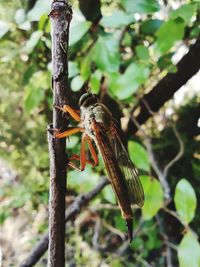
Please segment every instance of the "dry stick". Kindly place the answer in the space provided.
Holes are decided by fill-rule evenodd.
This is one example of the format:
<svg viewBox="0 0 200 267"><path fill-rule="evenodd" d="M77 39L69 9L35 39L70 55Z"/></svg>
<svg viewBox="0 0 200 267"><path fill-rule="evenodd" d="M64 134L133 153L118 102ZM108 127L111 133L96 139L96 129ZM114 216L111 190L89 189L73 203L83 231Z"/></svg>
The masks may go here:
<svg viewBox="0 0 200 267"><path fill-rule="evenodd" d="M73 219L76 214L80 213L81 209L93 199L102 191L105 186L109 184L108 178L102 177L102 180L94 189L87 193L77 197L73 203L67 208L65 215L65 222L69 222L68 221ZM49 236L47 232L40 241L35 247L32 251L20 266L21 267L31 267L39 261L46 251L48 247L49 240Z"/></svg>
<svg viewBox="0 0 200 267"><path fill-rule="evenodd" d="M65 267L65 204L66 182L66 138L59 140L54 138L49 131L48 135L50 162L50 187L49 210L49 246L48 267ZM67 54L68 52L68 45L69 25L72 17L72 13L71 9L65 0L61 0L57 1L52 1L51 10L49 16L51 20L52 36L52 55L53 75L52 79L53 91L53 104L59 106L65 104L68 91L67 86L68 76L67 78L68 70ZM53 129L60 129L65 130L67 126L66 121L58 110L54 108L53 113Z"/></svg>

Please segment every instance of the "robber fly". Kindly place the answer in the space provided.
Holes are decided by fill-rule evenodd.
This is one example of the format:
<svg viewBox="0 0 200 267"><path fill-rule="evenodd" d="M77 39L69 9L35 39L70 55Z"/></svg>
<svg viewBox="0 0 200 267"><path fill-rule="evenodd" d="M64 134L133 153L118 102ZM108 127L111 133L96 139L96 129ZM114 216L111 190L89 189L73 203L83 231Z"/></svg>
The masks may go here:
<svg viewBox="0 0 200 267"><path fill-rule="evenodd" d="M109 179L121 210L122 216L125 219L128 230L130 242L132 241L133 227L132 228L133 220L133 213L131 207L132 203L142 207L144 203L144 192L136 170L121 140L119 135L111 113L106 106L99 101L96 95L90 93L86 93L81 96L79 101L80 111L80 115L68 105L64 105L62 108L56 107L63 111L67 112L79 123L77 127L70 128L66 131L62 132L55 132L55 138L63 138L69 136L78 132L82 132L82 136L80 156L74 155L71 157L68 165L74 168L77 168L73 161L74 160L80 160L80 170L83 171L87 162L93 166L98 165L98 157L95 149L93 145L93 141L95 143L103 159ZM86 159L85 144L87 143L91 155L92 161Z"/></svg>

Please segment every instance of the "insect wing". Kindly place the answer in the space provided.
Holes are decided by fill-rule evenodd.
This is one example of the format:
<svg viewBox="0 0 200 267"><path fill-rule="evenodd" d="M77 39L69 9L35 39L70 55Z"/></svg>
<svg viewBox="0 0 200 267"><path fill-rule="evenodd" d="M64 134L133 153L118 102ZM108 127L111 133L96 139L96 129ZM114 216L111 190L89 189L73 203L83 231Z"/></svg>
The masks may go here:
<svg viewBox="0 0 200 267"><path fill-rule="evenodd" d="M131 209L129 196L127 193L127 186L124 178L120 168L118 165L110 140L109 136L106 131L104 127L101 127L101 125L95 122L93 125L98 147L101 153L110 181L122 211L123 217L128 218L132 218L132 211Z"/></svg>
<svg viewBox="0 0 200 267"><path fill-rule="evenodd" d="M144 202L144 193L137 171L132 162L127 151L124 146L118 133L116 129L115 128L114 132L110 138L113 151L115 155L118 165L121 169L122 177L123 178L128 190L129 198L131 202L131 204L135 204L141 207L143 206Z"/></svg>

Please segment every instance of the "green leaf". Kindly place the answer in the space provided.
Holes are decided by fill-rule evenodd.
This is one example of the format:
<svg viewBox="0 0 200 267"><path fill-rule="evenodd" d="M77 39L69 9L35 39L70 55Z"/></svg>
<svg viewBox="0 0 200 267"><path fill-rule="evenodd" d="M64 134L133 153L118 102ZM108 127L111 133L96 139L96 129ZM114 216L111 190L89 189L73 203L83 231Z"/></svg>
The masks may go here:
<svg viewBox="0 0 200 267"><path fill-rule="evenodd" d="M85 21L80 23L79 23L70 27L69 36L69 46L72 46L73 45L80 40L89 29L91 26L91 22Z"/></svg>
<svg viewBox="0 0 200 267"><path fill-rule="evenodd" d="M122 27L134 22L135 21L134 16L133 14L128 14L121 10L114 10L110 16L105 16L101 19L100 23L103 27L116 28Z"/></svg>
<svg viewBox="0 0 200 267"><path fill-rule="evenodd" d="M139 59L140 58L141 60L148 61L150 57L149 55L149 51L148 48L143 45L139 45L137 46L136 47L136 53Z"/></svg>
<svg viewBox="0 0 200 267"><path fill-rule="evenodd" d="M68 77L71 78L75 76L79 73L78 65L77 62L73 61L75 62L69 61L68 64L68 73L69 73Z"/></svg>
<svg viewBox="0 0 200 267"><path fill-rule="evenodd" d="M178 19L176 20L170 20L162 24L162 26L161 26L156 34L157 38L155 45L155 50L158 54L160 53L162 54L168 51L175 43L177 41L182 39L184 34L184 22L182 19Z"/></svg>
<svg viewBox="0 0 200 267"><path fill-rule="evenodd" d="M81 64L80 67L80 73L82 77L85 81L90 77L91 72L91 68L92 54L92 50L90 50L90 51L83 59L80 64Z"/></svg>
<svg viewBox="0 0 200 267"><path fill-rule="evenodd" d="M25 10L21 8L22 9L18 9L15 13L15 20L18 25L19 25L24 22L26 17Z"/></svg>
<svg viewBox="0 0 200 267"><path fill-rule="evenodd" d="M99 91L101 78L102 76L102 74L100 70L95 70L95 72L91 75L90 82L91 92L97 94Z"/></svg>
<svg viewBox="0 0 200 267"><path fill-rule="evenodd" d="M141 28L141 32L146 34L150 34L150 35L155 33L160 27L163 23L163 21L162 20L154 19L155 20L151 19L153 20L146 20L142 23Z"/></svg>
<svg viewBox="0 0 200 267"><path fill-rule="evenodd" d="M124 46L131 46L132 42L132 39L130 33L126 32L125 33L121 44Z"/></svg>
<svg viewBox="0 0 200 267"><path fill-rule="evenodd" d="M111 84L110 89L113 94L121 100L125 99L131 96L137 90L139 86L145 82L149 75L149 69L145 65L140 63L140 64L133 63L128 66L128 67L124 73L115 77L116 76L112 76L115 78L111 81Z"/></svg>
<svg viewBox="0 0 200 267"><path fill-rule="evenodd" d="M39 41L43 34L43 32L41 31L37 31L33 32L29 39L26 43L24 47L23 47L21 51L24 53L30 54L32 52Z"/></svg>
<svg viewBox="0 0 200 267"><path fill-rule="evenodd" d="M15 13L15 21L16 23L18 28L24 30L30 30L31 26L31 25L30 21L26 20L26 14L24 9L22 8L18 9Z"/></svg>
<svg viewBox="0 0 200 267"><path fill-rule="evenodd" d="M25 85L27 84L35 71L35 65L30 65L24 73L23 78L22 84Z"/></svg>
<svg viewBox="0 0 200 267"><path fill-rule="evenodd" d="M196 236L190 231L186 233L178 247L178 254L179 266L182 267L196 267L200 266L200 246Z"/></svg>
<svg viewBox="0 0 200 267"><path fill-rule="evenodd" d="M135 13L145 14L146 13L153 13L159 10L160 8L158 1L154 0L122 0L122 4L127 12L132 13L132 12Z"/></svg>
<svg viewBox="0 0 200 267"><path fill-rule="evenodd" d="M26 112L31 113L32 109L38 106L40 103L44 98L44 91L39 89L38 87L34 87L28 86L30 87L26 87L25 90L24 105Z"/></svg>
<svg viewBox="0 0 200 267"><path fill-rule="evenodd" d="M79 194L84 193L92 189L96 186L99 181L99 175L95 173L89 167L85 167L87 168L82 172L79 172L75 170L70 171L69 174L69 186L78 190Z"/></svg>
<svg viewBox="0 0 200 267"><path fill-rule="evenodd" d="M133 141L129 141L128 144L128 148L129 154L131 158L131 159L138 169L143 169L141 170L149 171L150 169L150 165L148 156L147 151L144 149L145 148L138 143Z"/></svg>
<svg viewBox="0 0 200 267"><path fill-rule="evenodd" d="M174 53L170 53L166 54L163 54L165 55L161 56L157 62L158 67L161 69L166 69L172 65L173 65L172 61L171 61L173 54Z"/></svg>
<svg viewBox="0 0 200 267"><path fill-rule="evenodd" d="M103 195L105 199L109 202L113 204L116 204L116 198L112 189L110 185L106 186L103 190Z"/></svg>
<svg viewBox="0 0 200 267"><path fill-rule="evenodd" d="M81 12L77 10L74 10L73 15L73 16L72 20L70 24L69 35L69 46L71 46L73 45L81 39L89 29L91 26L91 22L85 20L85 18Z"/></svg>
<svg viewBox="0 0 200 267"><path fill-rule="evenodd" d="M46 14L46 16L49 14L50 10L50 5L49 1L39 0L37 0L37 1L32 9L28 12L27 17L29 21L39 21L40 17L45 14Z"/></svg>
<svg viewBox="0 0 200 267"><path fill-rule="evenodd" d="M0 225L2 225L5 221L7 218L11 216L11 213L8 209L7 207L5 210L1 209L0 212Z"/></svg>
<svg viewBox="0 0 200 267"><path fill-rule="evenodd" d="M190 21L193 15L195 14L196 10L196 5L194 4L187 4L183 5L179 8L171 12L170 17L172 19L182 18L184 20L185 24L188 24Z"/></svg>
<svg viewBox="0 0 200 267"><path fill-rule="evenodd" d="M197 204L197 200L194 189L193 188L189 182L185 179L181 179L176 186L175 192L175 196L174 198L176 209L179 215L182 222L187 224L191 222L194 217Z"/></svg>
<svg viewBox="0 0 200 267"><path fill-rule="evenodd" d="M49 23L49 20L47 16L43 15L40 17L40 19L38 23L38 30L45 31L45 28L48 20Z"/></svg>
<svg viewBox="0 0 200 267"><path fill-rule="evenodd" d="M44 99L44 94L45 90L49 88L49 82L50 80L47 72L39 71L35 73L34 73L30 79L28 84L26 85L25 90L24 101L24 105L26 112L31 113L32 110L40 105L40 104Z"/></svg>
<svg viewBox="0 0 200 267"><path fill-rule="evenodd" d="M84 83L84 81L80 75L78 75L72 79L71 83L71 87L72 91L73 91L75 92L80 90Z"/></svg>
<svg viewBox="0 0 200 267"><path fill-rule="evenodd" d="M200 28L193 28L195 29L191 30L190 34L190 38L198 38L196 37L200 36Z"/></svg>
<svg viewBox="0 0 200 267"><path fill-rule="evenodd" d="M113 34L108 34L110 35L103 36L99 36L99 37L92 51L92 59L100 70L110 72L117 72L119 69L120 58L119 51L119 39Z"/></svg>
<svg viewBox="0 0 200 267"><path fill-rule="evenodd" d="M76 147L76 145L77 147L80 140L78 136L74 135L72 135L71 137L70 135L69 142L67 144L67 148L70 149L72 149Z"/></svg>
<svg viewBox="0 0 200 267"><path fill-rule="evenodd" d="M114 216L114 224L116 228L124 232L128 230L127 229L125 222L120 213L120 211L118 215L119 216Z"/></svg>
<svg viewBox="0 0 200 267"><path fill-rule="evenodd" d="M0 21L0 38L1 38L10 30L12 25L11 24L11 23L1 20Z"/></svg>
<svg viewBox="0 0 200 267"><path fill-rule="evenodd" d="M140 179L143 186L145 196L145 200L144 205L142 209L142 213L143 217L145 220L149 220L154 216L156 215L159 209L163 206L164 200L164 195L163 190L158 180L148 176L140 176Z"/></svg>

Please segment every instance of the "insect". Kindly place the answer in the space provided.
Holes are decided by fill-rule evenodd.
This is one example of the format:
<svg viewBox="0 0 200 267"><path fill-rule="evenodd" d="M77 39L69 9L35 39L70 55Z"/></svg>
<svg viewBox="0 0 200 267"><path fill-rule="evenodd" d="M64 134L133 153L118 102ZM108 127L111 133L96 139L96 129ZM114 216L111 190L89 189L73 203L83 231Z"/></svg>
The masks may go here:
<svg viewBox="0 0 200 267"><path fill-rule="evenodd" d="M144 192L136 170L121 140L116 126L111 113L105 105L100 102L96 95L90 93L86 93L81 96L79 101L80 111L80 115L73 109L70 106L66 105L57 108L65 112L68 112L74 120L78 122L78 126L69 128L67 131L61 132L55 132L55 138L63 138L82 131L82 136L80 156L74 154L70 159L68 165L77 169L77 168L73 161L78 159L80 162L80 166L79 170L84 171L86 163L90 164L94 166L98 165L98 157L95 149L93 145L93 141L95 143L103 159L111 185L115 194L119 206L121 210L122 217L125 219L128 231L130 242L132 241L133 229L133 214L131 205L135 204L142 208L144 201ZM85 147L87 143L92 160L86 159L86 154Z"/></svg>

